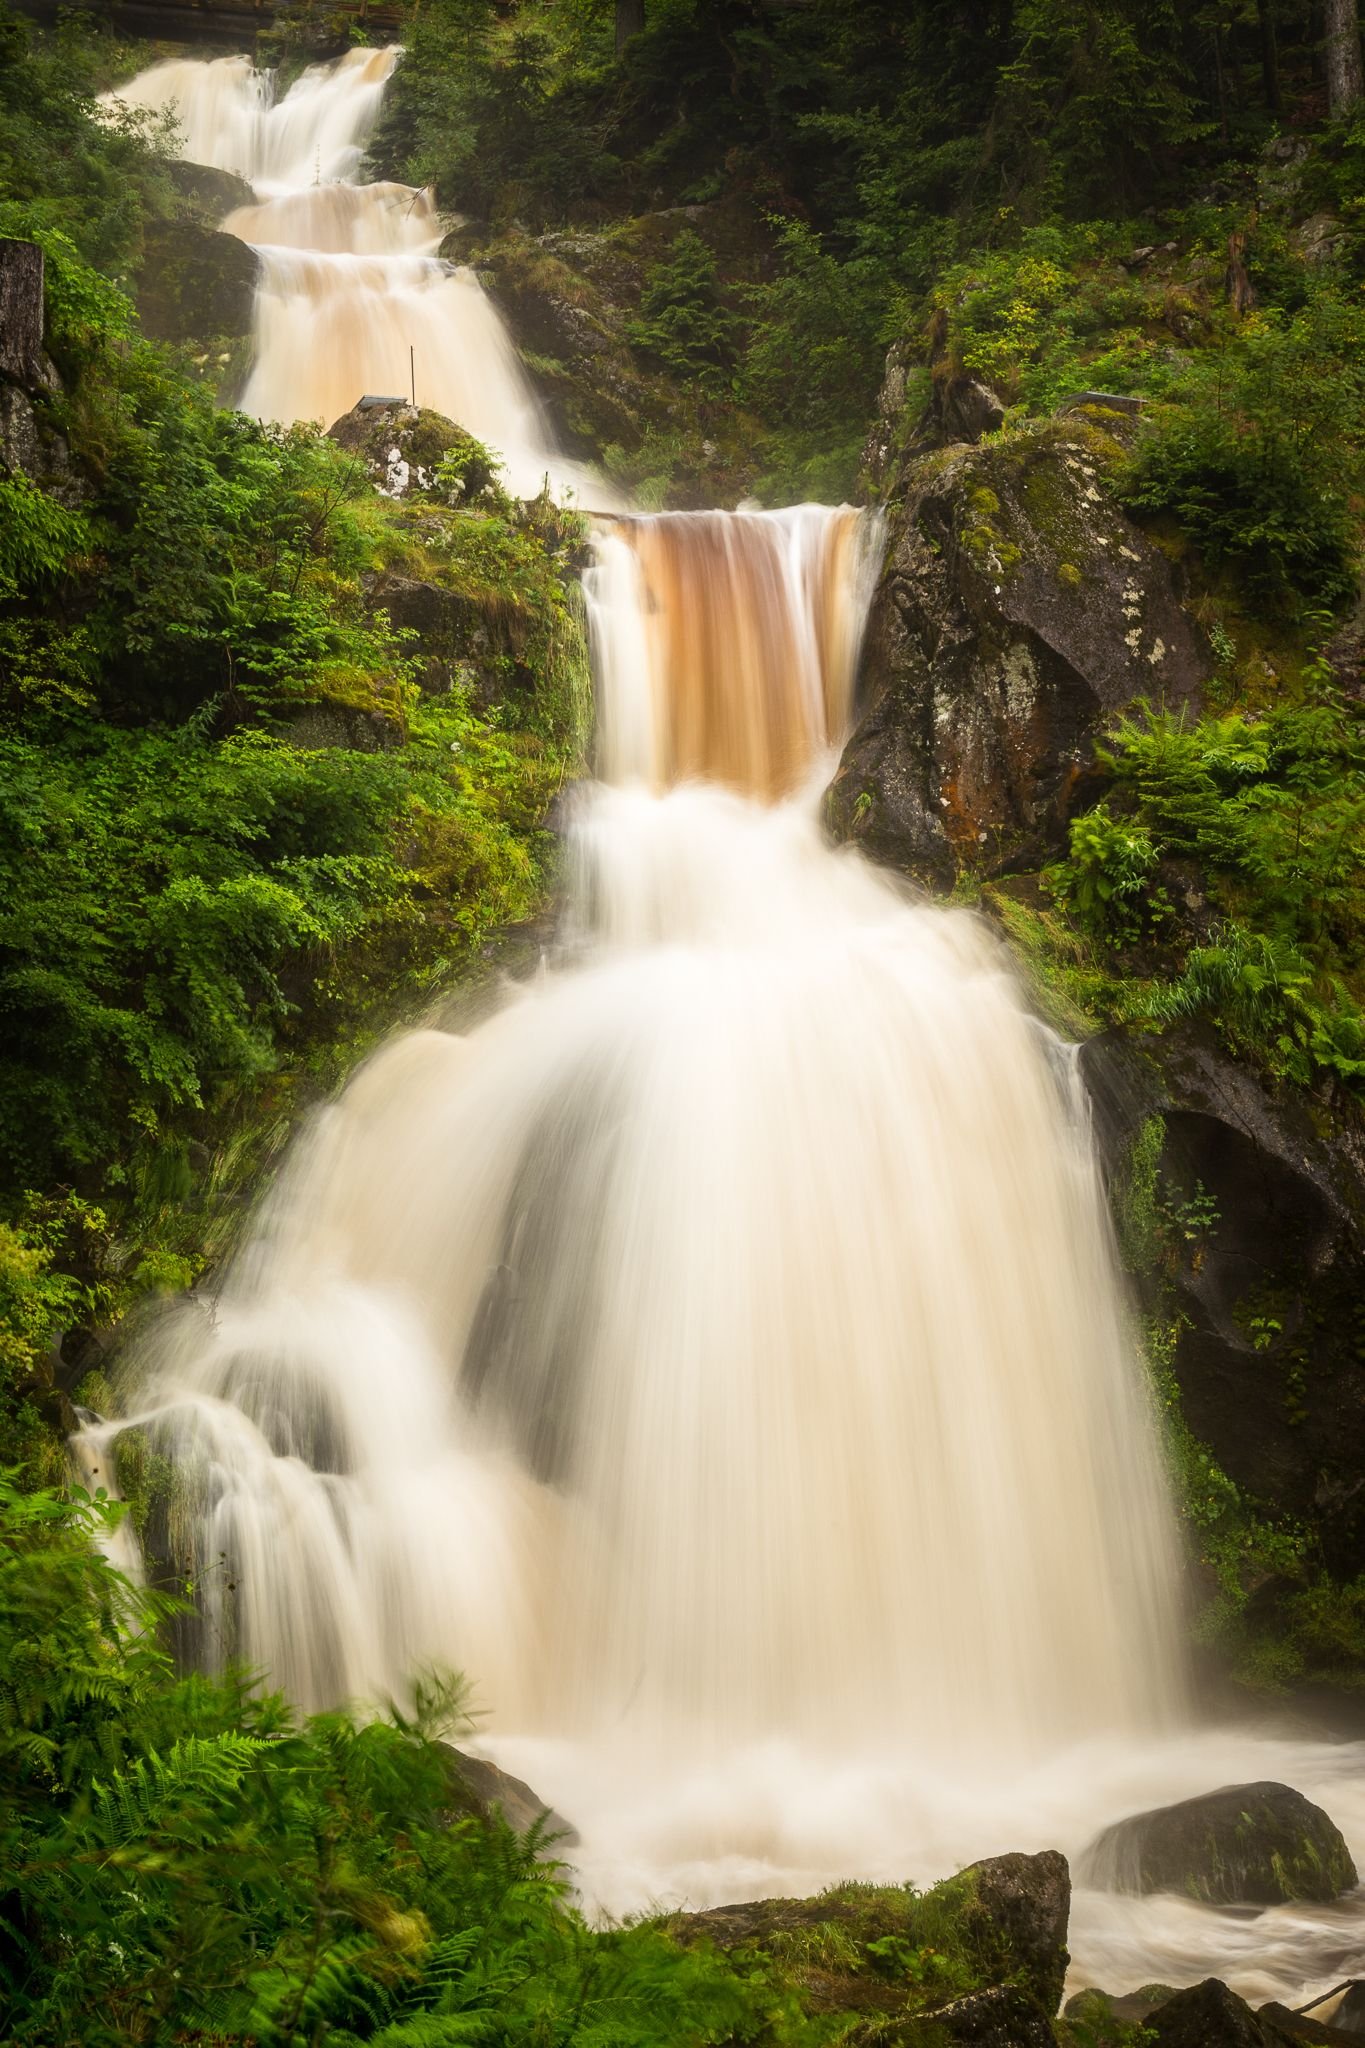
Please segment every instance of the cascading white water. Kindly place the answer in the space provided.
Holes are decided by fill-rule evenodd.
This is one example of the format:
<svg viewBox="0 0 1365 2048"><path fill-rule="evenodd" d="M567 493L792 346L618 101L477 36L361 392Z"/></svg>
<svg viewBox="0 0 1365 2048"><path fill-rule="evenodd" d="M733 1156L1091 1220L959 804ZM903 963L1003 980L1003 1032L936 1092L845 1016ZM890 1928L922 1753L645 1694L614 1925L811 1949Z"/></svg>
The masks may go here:
<svg viewBox="0 0 1365 2048"><path fill-rule="evenodd" d="M556 451L515 350L472 271L439 259L443 230L430 193L389 182L355 183L386 85L401 52L394 48L352 50L334 64L311 67L277 100L272 78L236 56L209 62L171 61L141 74L109 98L177 121L180 151L187 159L234 172L251 182L258 202L229 213L222 227L255 246L263 264L256 302L253 365L240 406L262 420L334 422L365 395L408 396L458 422L502 453L509 489L533 497L548 479L555 492L600 509L615 506L616 496L599 477Z"/></svg>
<svg viewBox="0 0 1365 2048"><path fill-rule="evenodd" d="M571 820L569 909L559 959L465 1037L418 1030L378 1054L305 1138L217 1292L171 1310L126 1366L126 1413L83 1433L87 1471L135 1426L173 1463L177 1482L154 1544L206 1589L201 1655L245 1657L305 1705L383 1695L428 1661L464 1668L489 1716L488 1747L578 1823L583 1895L612 1909L809 1890L848 1874L928 1881L974 1856L1021 1846L1078 1850L1109 1819L1241 1777L1284 1776L1327 1805L1361 1855L1365 1823L1359 1750L1190 1731L1183 1695L1172 1521L1069 1056L1027 1014L1000 947L967 912L926 908L818 831L818 794L847 721L876 531L854 514L804 506L782 514L677 515L604 524L587 584L599 707L599 780ZM460 365L435 403L512 456L542 462L509 343L475 283L439 264L428 195L349 182L392 59L385 51L307 75L279 104L244 64L160 67L122 96L183 109L188 153L246 171L262 198L230 224L269 254L250 404L269 416L328 414L332 361L358 387L403 389L407 342L367 356L389 307L407 334L422 299ZM1077 1895L1071 1938L1081 1976L1117 1988L1215 1973L1264 1996L1343 1974L1355 1923L1290 1907L1251 1921L1186 1902Z"/></svg>

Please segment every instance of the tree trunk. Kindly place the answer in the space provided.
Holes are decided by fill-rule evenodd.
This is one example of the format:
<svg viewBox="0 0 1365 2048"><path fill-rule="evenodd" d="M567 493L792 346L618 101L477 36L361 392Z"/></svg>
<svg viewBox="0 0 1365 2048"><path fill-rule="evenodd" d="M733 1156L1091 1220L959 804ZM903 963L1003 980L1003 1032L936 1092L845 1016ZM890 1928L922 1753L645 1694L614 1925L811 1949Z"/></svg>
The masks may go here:
<svg viewBox="0 0 1365 2048"><path fill-rule="evenodd" d="M1324 0L1324 48L1328 89L1329 112L1334 116L1345 113L1359 103L1365 93L1357 0Z"/></svg>
<svg viewBox="0 0 1365 2048"><path fill-rule="evenodd" d="M1279 77L1278 42L1273 0L1257 0L1257 11L1260 36L1262 78L1267 107L1272 113L1279 114L1282 107Z"/></svg>
<svg viewBox="0 0 1365 2048"><path fill-rule="evenodd" d="M621 57L629 40L643 31L645 24L645 0L616 0L615 18L616 22L615 44L617 58Z"/></svg>

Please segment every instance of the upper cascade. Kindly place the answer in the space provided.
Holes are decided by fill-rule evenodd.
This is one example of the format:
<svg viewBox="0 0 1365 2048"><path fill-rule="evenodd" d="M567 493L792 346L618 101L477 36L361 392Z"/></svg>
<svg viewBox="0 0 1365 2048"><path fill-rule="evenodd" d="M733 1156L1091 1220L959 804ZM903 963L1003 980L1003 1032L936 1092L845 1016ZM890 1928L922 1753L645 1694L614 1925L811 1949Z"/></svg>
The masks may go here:
<svg viewBox="0 0 1365 2048"><path fill-rule="evenodd" d="M262 266L255 307L253 367L238 401L242 409L265 421L333 423L366 395L411 398L457 422L500 455L510 490L528 498L546 488L589 509L616 510L619 497L596 472L560 454L505 327L472 270L441 260L442 227L431 192L389 181L360 183L364 154L402 48L352 50L334 63L310 67L278 98L273 74L257 71L246 57L173 61L153 67L106 97L106 106L141 108L175 121L180 153L189 160L238 173L253 185L257 202L231 212L222 228L257 248Z"/></svg>
<svg viewBox="0 0 1365 2048"><path fill-rule="evenodd" d="M246 55L209 60L176 59L154 66L105 96L105 104L142 109L174 120L179 133L179 154L189 160L236 173L265 194L291 191L354 178L378 117L383 91L402 52L399 46L349 51L333 64L310 66L280 99L275 96L275 74L257 70Z"/></svg>

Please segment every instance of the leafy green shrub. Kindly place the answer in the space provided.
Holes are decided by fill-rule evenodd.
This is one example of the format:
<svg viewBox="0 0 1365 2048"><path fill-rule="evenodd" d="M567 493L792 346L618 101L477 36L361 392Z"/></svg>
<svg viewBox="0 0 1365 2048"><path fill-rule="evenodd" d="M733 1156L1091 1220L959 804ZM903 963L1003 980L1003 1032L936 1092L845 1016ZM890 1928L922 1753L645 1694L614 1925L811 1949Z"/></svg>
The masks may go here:
<svg viewBox="0 0 1365 2048"><path fill-rule="evenodd" d="M1300 1083L1326 1073L1358 1087L1365 1079L1365 721L1358 706L1319 681L1304 702L1277 705L1260 718L1209 715L1196 721L1146 708L1119 721L1105 758L1131 816L1120 822L1105 805L1073 822L1071 858L1049 872L1052 890L1080 925L1119 944L1133 944L1149 923L1150 879L1158 857L1195 859L1223 919L1216 932L1190 950L1177 979L1143 997L1144 1013L1159 1021L1205 1014L1241 1049Z"/></svg>
<svg viewBox="0 0 1365 2048"><path fill-rule="evenodd" d="M1212 566L1233 569L1262 607L1292 610L1337 603L1354 589L1356 536L1350 505L1365 448L1365 313L1325 287L1288 319L1270 311L1250 316L1219 349L1194 355L1147 419L1119 489L1135 510L1173 514Z"/></svg>
<svg viewBox="0 0 1365 2048"><path fill-rule="evenodd" d="M784 458L763 487L769 500L789 495L823 495L820 485L833 479L832 497L850 491L885 353L885 283L879 268L871 259L838 260L806 224L789 219L778 223L781 265L772 279L751 289L746 297L752 326L742 368L741 387L744 398L782 436Z"/></svg>
<svg viewBox="0 0 1365 2048"><path fill-rule="evenodd" d="M1156 846L1145 827L1113 817L1104 804L1072 820L1069 835L1069 859L1050 870L1049 885L1060 904L1092 935L1119 946L1135 943L1152 922L1161 905L1152 892L1152 876L1158 857Z"/></svg>
<svg viewBox="0 0 1365 2048"><path fill-rule="evenodd" d="M419 1686L417 1712L359 1725L337 1714L298 1723L278 1698L252 1696L241 1680L177 1679L155 1631L175 1603L130 1586L95 1546L117 1513L102 1502L20 1493L0 1475L0 1950L0 1986L10 2042L112 2048L176 2036L257 2041L265 2048L347 2048L358 2041L413 2048L448 2042L551 2043L580 2048L657 2048L751 2038L772 1995L704 1948L682 1951L651 1927L593 1934L569 1908L557 1870L536 1859L542 1841L458 1816L468 1806L450 1755L435 1738L460 1717L458 1688Z"/></svg>

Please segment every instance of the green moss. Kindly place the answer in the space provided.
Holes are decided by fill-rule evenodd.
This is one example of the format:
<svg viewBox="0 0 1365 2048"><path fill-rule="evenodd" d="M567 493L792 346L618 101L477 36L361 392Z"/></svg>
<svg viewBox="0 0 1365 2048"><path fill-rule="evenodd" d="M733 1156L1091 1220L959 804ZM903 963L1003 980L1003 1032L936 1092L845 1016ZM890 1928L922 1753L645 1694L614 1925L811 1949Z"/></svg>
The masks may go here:
<svg viewBox="0 0 1365 2048"><path fill-rule="evenodd" d="M1144 984L1135 977L1119 977L1099 950L1043 899L1035 877L985 885L980 892L981 907L1000 924L1010 942L1039 1010L1054 1027L1070 1037L1083 1038L1112 1023L1127 1021L1140 1013Z"/></svg>

